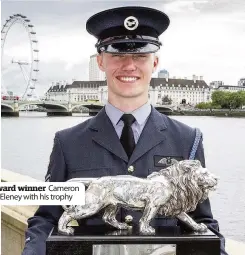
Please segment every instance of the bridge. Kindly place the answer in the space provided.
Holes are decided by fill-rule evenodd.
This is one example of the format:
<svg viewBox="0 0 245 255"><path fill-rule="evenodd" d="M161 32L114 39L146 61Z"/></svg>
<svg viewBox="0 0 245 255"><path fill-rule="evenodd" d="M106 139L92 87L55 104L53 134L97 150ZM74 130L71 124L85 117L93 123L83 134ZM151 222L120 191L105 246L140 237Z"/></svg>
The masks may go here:
<svg viewBox="0 0 245 255"><path fill-rule="evenodd" d="M38 101L6 100L2 100L1 103L1 115L4 116L13 116L18 117L19 115L19 111L25 107L26 106L34 105L39 106L40 106L46 110L47 114L47 116L72 116L72 112L74 112L75 108L79 108L82 107L87 108L90 116L94 116L98 113L99 109L100 111L103 107L105 105L99 102L79 102L73 101L75 102L67 101L58 101L48 100ZM173 110L173 106L169 105L171 106L156 105L155 107L159 112L167 114L171 114Z"/></svg>

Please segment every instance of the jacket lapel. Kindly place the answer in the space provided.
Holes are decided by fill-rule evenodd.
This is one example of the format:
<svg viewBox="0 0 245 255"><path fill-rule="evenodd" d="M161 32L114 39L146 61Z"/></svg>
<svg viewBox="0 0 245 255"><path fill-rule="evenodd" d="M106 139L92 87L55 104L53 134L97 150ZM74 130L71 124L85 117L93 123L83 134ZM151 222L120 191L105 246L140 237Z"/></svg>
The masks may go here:
<svg viewBox="0 0 245 255"><path fill-rule="evenodd" d="M147 122L140 136L139 140L131 157L128 164L130 165L151 149L166 139L164 132L167 128L167 127L164 120L164 115L163 115L157 111L153 106L152 110Z"/></svg>
<svg viewBox="0 0 245 255"><path fill-rule="evenodd" d="M90 127L89 127L93 133L92 134L92 139L101 146L103 147L126 162L128 162L128 157L121 144L117 134L109 118L106 113L104 107L91 121Z"/></svg>

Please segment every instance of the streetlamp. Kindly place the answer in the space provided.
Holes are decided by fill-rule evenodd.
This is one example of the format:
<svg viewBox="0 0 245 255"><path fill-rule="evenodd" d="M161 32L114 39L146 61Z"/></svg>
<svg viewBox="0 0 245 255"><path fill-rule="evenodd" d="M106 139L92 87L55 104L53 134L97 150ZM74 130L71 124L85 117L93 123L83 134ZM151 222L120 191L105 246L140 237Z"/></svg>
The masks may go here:
<svg viewBox="0 0 245 255"><path fill-rule="evenodd" d="M103 103L102 98L103 92L103 88L101 88L101 103Z"/></svg>
<svg viewBox="0 0 245 255"><path fill-rule="evenodd" d="M71 100L71 91L69 89L68 96L68 101L70 104Z"/></svg>

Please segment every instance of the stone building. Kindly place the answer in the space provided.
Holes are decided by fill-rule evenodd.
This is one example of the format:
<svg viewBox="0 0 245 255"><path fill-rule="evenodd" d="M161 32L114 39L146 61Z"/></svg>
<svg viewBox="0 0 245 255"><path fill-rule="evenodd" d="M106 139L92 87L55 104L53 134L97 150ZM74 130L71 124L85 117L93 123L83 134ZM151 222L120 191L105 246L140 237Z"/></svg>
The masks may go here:
<svg viewBox="0 0 245 255"><path fill-rule="evenodd" d="M95 55L90 56L89 67L89 81L98 81L105 80L106 76L105 78L105 73L100 70L97 63L97 54L93 54Z"/></svg>
<svg viewBox="0 0 245 255"><path fill-rule="evenodd" d="M211 91L209 87L201 76L198 80L197 76L193 75L193 79L189 79L163 78L152 78L151 83L149 94L150 101L154 104L161 104L163 98L166 96L171 99L173 105L177 105L185 103L186 104L195 105L201 102L207 102L211 100Z"/></svg>
<svg viewBox="0 0 245 255"><path fill-rule="evenodd" d="M218 90L230 92L245 91L245 86L239 86L227 85L223 85L221 86L220 86L216 89Z"/></svg>
<svg viewBox="0 0 245 255"><path fill-rule="evenodd" d="M154 105L163 103L163 98L167 96L171 100L173 105L178 105L182 103L193 105L195 105L201 102L207 102L211 100L211 91L209 87L203 79L198 79L194 75L192 80L188 79L160 78L152 78L150 85L148 96L150 102ZM71 85L58 83L52 85L49 89L46 94L46 99L50 100L73 101L79 101L83 102L90 100L96 100L102 103L106 103L108 97L108 93L106 81L74 81Z"/></svg>
<svg viewBox="0 0 245 255"><path fill-rule="evenodd" d="M80 102L78 101L84 102L90 100L99 100L98 93L98 88L106 84L105 81L73 81L73 83L71 84L66 84L66 85L58 83L54 84L50 87L46 93L46 100L65 101L75 101Z"/></svg>
<svg viewBox="0 0 245 255"><path fill-rule="evenodd" d="M238 82L238 86L245 86L245 78L241 78Z"/></svg>

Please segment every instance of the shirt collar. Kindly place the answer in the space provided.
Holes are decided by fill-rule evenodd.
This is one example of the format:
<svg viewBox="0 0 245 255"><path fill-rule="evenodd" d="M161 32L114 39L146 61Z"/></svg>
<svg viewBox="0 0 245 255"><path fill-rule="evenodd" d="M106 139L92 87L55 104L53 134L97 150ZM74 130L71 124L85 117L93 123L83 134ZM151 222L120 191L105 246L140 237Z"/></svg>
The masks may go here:
<svg viewBox="0 0 245 255"><path fill-rule="evenodd" d="M151 106L149 102L147 102L147 103L130 113L134 116L138 124L141 125L144 123L150 114L151 112ZM114 106L108 102L107 102L105 106L105 110L113 125L116 126L124 113L124 112Z"/></svg>

